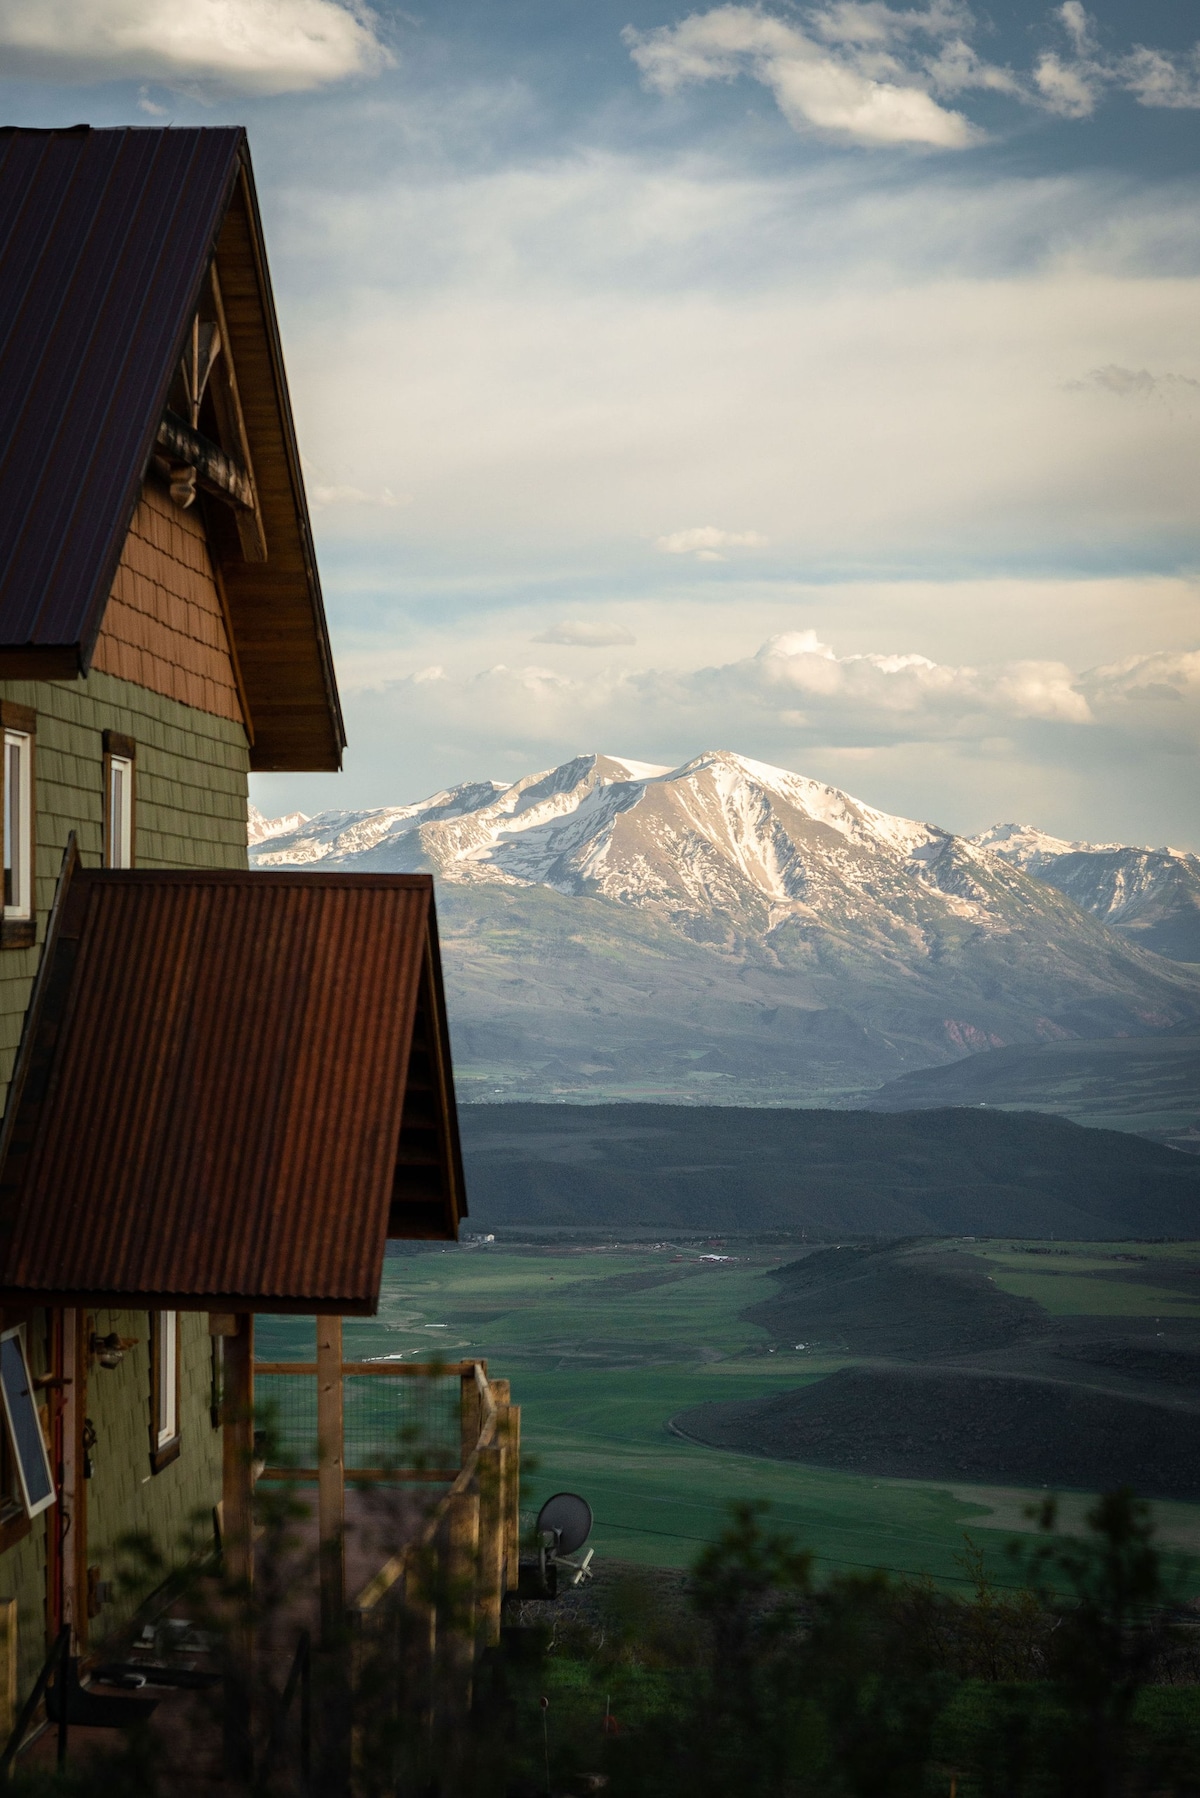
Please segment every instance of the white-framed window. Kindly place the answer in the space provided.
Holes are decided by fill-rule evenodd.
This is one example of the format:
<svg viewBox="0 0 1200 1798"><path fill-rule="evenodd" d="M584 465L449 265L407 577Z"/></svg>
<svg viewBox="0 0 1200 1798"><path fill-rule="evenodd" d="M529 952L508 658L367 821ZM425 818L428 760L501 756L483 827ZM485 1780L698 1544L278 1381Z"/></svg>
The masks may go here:
<svg viewBox="0 0 1200 1798"><path fill-rule="evenodd" d="M132 864L132 813L133 763L130 758L110 754L107 760L108 775L107 814L108 822L107 865L114 868L129 868Z"/></svg>
<svg viewBox="0 0 1200 1798"><path fill-rule="evenodd" d="M33 737L31 733L6 727L4 731L3 849L4 853L4 917L6 921L31 920L33 913L33 882L32 779Z"/></svg>
<svg viewBox="0 0 1200 1798"><path fill-rule="evenodd" d="M135 861L136 831L136 744L132 739L114 731L105 731L103 737L103 770L104 792L103 815L103 859L105 867L116 869L132 868Z"/></svg>
<svg viewBox="0 0 1200 1798"><path fill-rule="evenodd" d="M27 1514L32 1518L55 1503L55 1487L24 1345L23 1328L17 1325L0 1335L0 1387L9 1446L17 1476L21 1499Z"/></svg>
<svg viewBox="0 0 1200 1798"><path fill-rule="evenodd" d="M151 1440L152 1462L155 1472L177 1456L180 1442L179 1397L179 1345L180 1333L179 1314L173 1310L151 1313Z"/></svg>

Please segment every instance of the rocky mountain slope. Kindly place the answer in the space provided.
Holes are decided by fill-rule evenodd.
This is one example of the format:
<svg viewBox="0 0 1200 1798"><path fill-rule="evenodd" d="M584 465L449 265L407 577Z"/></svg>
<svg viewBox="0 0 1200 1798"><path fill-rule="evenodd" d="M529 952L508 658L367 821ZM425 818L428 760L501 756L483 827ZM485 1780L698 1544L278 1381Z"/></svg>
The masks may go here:
<svg viewBox="0 0 1200 1798"><path fill-rule="evenodd" d="M988 850L1067 894L1084 910L1153 952L1186 962L1200 963L1200 855L1168 847L1155 849L1118 845L1063 841L1024 825L1002 824L970 840L974 845Z"/></svg>
<svg viewBox="0 0 1200 1798"><path fill-rule="evenodd" d="M1003 855L925 822L892 816L826 785L725 752L711 752L673 770L592 754L508 785L487 780L441 791L418 804L260 824L251 859L259 867L304 865L435 873L462 1096L702 1097L709 1102L792 1101L849 1093L906 1071L1008 1043L1200 1028L1200 973L1147 954Z"/></svg>

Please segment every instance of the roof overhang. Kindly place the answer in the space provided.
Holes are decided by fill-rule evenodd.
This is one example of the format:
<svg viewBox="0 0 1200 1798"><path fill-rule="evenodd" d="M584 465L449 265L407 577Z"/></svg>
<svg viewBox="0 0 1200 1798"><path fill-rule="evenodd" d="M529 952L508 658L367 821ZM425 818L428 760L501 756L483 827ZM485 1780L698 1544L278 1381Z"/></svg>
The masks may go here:
<svg viewBox="0 0 1200 1798"><path fill-rule="evenodd" d="M85 871L69 851L19 1054L0 1146L0 1302L181 1309L371 1314L377 1306L387 1237L453 1240L466 1209L431 879L423 876L264 872Z"/></svg>

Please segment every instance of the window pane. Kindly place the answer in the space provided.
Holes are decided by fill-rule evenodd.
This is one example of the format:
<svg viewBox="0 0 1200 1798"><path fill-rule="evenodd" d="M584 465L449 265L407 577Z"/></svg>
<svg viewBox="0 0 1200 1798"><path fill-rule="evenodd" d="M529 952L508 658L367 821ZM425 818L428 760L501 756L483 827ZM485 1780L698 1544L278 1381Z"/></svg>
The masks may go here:
<svg viewBox="0 0 1200 1798"><path fill-rule="evenodd" d="M46 1449L19 1332L15 1330L0 1338L0 1382L11 1441L15 1454L27 1511L32 1516L53 1503L55 1495Z"/></svg>
<svg viewBox="0 0 1200 1798"><path fill-rule="evenodd" d="M158 1414L157 1419L157 1445L163 1447L178 1435L177 1398L177 1315L174 1311L158 1313L156 1337L158 1356L157 1381Z"/></svg>
<svg viewBox="0 0 1200 1798"><path fill-rule="evenodd" d="M4 755L4 907L9 916L29 917L31 910L31 871L29 859L30 738L24 735L6 732Z"/></svg>
<svg viewBox="0 0 1200 1798"><path fill-rule="evenodd" d="M132 866L132 795L133 767L129 759L112 756L109 761L108 792L108 841L106 845L106 859L108 867L125 868Z"/></svg>
<svg viewBox="0 0 1200 1798"><path fill-rule="evenodd" d="M11 739L6 739L5 752L5 813L4 836L5 857L4 902L7 909L16 906L19 890L20 818L20 747Z"/></svg>

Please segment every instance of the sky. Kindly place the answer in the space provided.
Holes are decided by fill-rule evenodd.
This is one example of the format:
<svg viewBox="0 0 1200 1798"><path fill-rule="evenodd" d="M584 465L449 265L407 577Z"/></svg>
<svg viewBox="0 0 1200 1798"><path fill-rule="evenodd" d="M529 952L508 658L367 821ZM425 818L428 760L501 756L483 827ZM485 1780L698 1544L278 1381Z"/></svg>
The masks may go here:
<svg viewBox="0 0 1200 1798"><path fill-rule="evenodd" d="M252 796L266 812L402 804L462 780L513 779L591 749L672 765L721 747L826 780L882 807L968 833L1011 819L1069 838L1200 847L1200 546L1196 530L1200 427L1200 45L1194 11L1175 0L890 4L878 0L685 7L656 0L441 0L430 8L286 0L0 0L0 89L6 123L248 126L350 740L342 775L256 776Z"/></svg>

